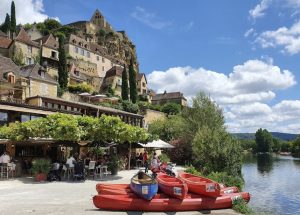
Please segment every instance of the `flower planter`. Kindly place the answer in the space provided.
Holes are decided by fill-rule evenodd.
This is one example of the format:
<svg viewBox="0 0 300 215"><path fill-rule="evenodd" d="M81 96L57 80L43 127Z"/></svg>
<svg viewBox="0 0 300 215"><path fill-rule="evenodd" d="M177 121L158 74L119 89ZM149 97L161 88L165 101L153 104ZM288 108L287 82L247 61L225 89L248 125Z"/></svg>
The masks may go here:
<svg viewBox="0 0 300 215"><path fill-rule="evenodd" d="M44 173L39 173L35 175L35 180L38 182L42 182L47 180L47 175Z"/></svg>

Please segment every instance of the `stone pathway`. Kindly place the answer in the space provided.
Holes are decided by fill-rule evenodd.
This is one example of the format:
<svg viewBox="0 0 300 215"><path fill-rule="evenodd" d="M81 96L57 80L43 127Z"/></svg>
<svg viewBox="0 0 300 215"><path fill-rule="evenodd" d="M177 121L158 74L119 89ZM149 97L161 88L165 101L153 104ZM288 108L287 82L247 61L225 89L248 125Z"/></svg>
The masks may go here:
<svg viewBox="0 0 300 215"><path fill-rule="evenodd" d="M30 177L28 178L19 178L7 180L0 180L0 215L24 215L28 214L45 215L107 215L140 215L144 214L151 215L149 214L161 215L166 214L173 215L177 214L182 215L212 214L227 215L235 215L237 213L230 209L209 211L191 212L164 213L142 212L121 212L103 211L94 207L92 200L92 196L96 194L95 185L101 181L89 180L83 182L66 182L68 181L37 183ZM129 183L130 179L138 170L131 170L129 171L120 171L117 176L108 176L102 180L101 183Z"/></svg>

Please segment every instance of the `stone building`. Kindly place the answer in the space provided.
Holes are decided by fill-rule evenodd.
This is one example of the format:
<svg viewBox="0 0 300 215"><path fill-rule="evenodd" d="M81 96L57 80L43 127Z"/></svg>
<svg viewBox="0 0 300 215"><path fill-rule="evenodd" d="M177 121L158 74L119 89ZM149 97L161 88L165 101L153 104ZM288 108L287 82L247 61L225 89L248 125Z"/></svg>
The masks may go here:
<svg viewBox="0 0 300 215"><path fill-rule="evenodd" d="M49 96L56 97L57 95L57 81L50 76L47 72L45 68L36 63L36 64L29 65L27 66L21 67L20 74L20 76L26 79L27 79L27 84L25 94L25 98L36 96L38 95L43 96Z"/></svg>
<svg viewBox="0 0 300 215"><path fill-rule="evenodd" d="M136 78L137 85L137 89L138 95L147 95L147 81L146 77L144 73L137 73Z"/></svg>
<svg viewBox="0 0 300 215"><path fill-rule="evenodd" d="M17 36L13 41L9 48L9 57L15 61L19 61L23 64L26 65L30 65L35 63L36 59L38 59L40 55L40 50L39 43L31 40L30 36L29 36L23 28L21 28L21 29Z"/></svg>
<svg viewBox="0 0 300 215"><path fill-rule="evenodd" d="M42 60L41 58L42 65L47 67L47 73L56 80L58 80L58 69L59 55L58 50L59 44L56 38L51 34L48 35L43 37L42 37L34 41L39 43L41 56Z"/></svg>
<svg viewBox="0 0 300 215"><path fill-rule="evenodd" d="M160 94L158 94L154 95L151 102L155 105L162 105L168 103L176 103L181 105L182 106L187 106L187 100L183 95L181 92L172 92L168 93L165 91L164 93Z"/></svg>
<svg viewBox="0 0 300 215"><path fill-rule="evenodd" d="M114 89L115 95L120 96L121 96L122 88L122 76L123 68L121 67L115 66L106 72L106 74L103 85L103 89L106 90L107 90L110 86L113 91Z"/></svg>
<svg viewBox="0 0 300 215"><path fill-rule="evenodd" d="M10 57L9 56L9 46L11 45L12 41L9 37L8 39L8 35L1 31L0 32L0 56Z"/></svg>

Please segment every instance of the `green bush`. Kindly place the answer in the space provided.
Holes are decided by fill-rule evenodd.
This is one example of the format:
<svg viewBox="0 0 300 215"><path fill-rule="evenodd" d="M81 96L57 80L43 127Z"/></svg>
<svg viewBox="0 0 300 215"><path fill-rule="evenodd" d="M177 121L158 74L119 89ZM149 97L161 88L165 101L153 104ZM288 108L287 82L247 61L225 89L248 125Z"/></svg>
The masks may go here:
<svg viewBox="0 0 300 215"><path fill-rule="evenodd" d="M163 152L160 156L159 154L159 160L162 162L166 162L166 163L170 162L170 159L168 155L164 153Z"/></svg>
<svg viewBox="0 0 300 215"><path fill-rule="evenodd" d="M227 174L229 173L223 172L213 172L209 174L208 173L207 177L215 181L223 184L228 187L235 186L239 188L239 190L242 190L244 184L244 180L239 176L234 176Z"/></svg>
<svg viewBox="0 0 300 215"><path fill-rule="evenodd" d="M131 113L138 113L139 109L139 106L138 105L126 100L125 99L122 103L123 110Z"/></svg>
<svg viewBox="0 0 300 215"><path fill-rule="evenodd" d="M180 113L181 111L181 106L179 104L173 103L168 103L164 105L163 106L161 110L168 115L175 115Z"/></svg>
<svg viewBox="0 0 300 215"><path fill-rule="evenodd" d="M38 174L42 173L47 174L50 170L51 165L49 160L45 159L37 159L32 162L32 166L31 170L34 174Z"/></svg>
<svg viewBox="0 0 300 215"><path fill-rule="evenodd" d="M219 183L221 183L228 187L235 186L239 188L241 191L244 184L244 182L242 178L240 178L242 177L229 175L225 172L213 172L207 175L202 174L201 172L197 170L194 166L191 165L186 168L185 172L187 172L191 174L207 177L208 178Z"/></svg>
<svg viewBox="0 0 300 215"><path fill-rule="evenodd" d="M92 93L96 90L91 86L87 84L77 84L75 85L69 85L68 88L69 92L74 93L82 93L87 92L91 94Z"/></svg>
<svg viewBox="0 0 300 215"><path fill-rule="evenodd" d="M233 201L233 210L234 210L240 213L248 215L255 213L253 211L242 198L238 198Z"/></svg>

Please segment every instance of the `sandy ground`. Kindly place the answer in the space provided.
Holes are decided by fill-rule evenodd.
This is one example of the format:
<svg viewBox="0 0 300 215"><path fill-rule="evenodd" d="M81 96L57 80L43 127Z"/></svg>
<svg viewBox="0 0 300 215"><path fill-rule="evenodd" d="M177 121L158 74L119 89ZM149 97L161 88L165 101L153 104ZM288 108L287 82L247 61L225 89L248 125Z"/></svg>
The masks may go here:
<svg viewBox="0 0 300 215"><path fill-rule="evenodd" d="M31 177L25 178L20 178L5 180L0 180L0 215L24 215L28 214L45 215L79 215L83 214L90 215L130 215L153 214L157 215L168 214L173 215L177 214L182 215L188 214L191 215L204 214L235 215L237 213L230 209L222 210L204 211L159 213L147 212L116 212L100 210L94 207L91 196L96 195L95 187L97 183L129 183L131 176L138 171L136 170L132 170L128 171L120 171L117 176L108 176L102 180L92 180L88 179L84 182L63 181L59 182L50 182L36 183Z"/></svg>

